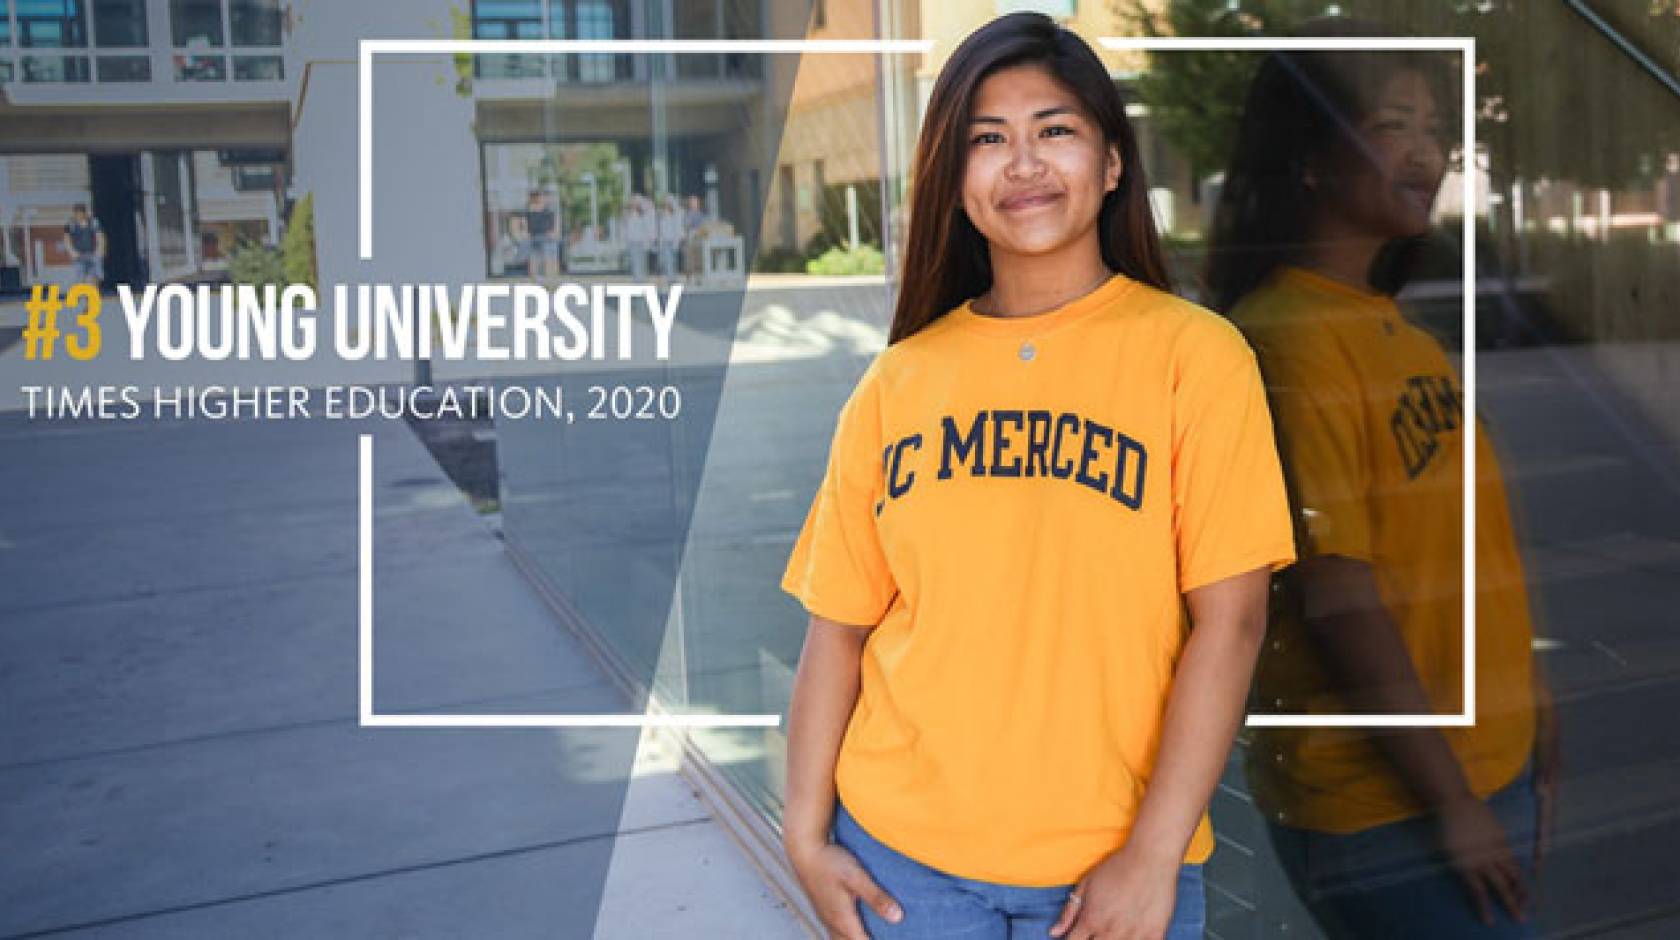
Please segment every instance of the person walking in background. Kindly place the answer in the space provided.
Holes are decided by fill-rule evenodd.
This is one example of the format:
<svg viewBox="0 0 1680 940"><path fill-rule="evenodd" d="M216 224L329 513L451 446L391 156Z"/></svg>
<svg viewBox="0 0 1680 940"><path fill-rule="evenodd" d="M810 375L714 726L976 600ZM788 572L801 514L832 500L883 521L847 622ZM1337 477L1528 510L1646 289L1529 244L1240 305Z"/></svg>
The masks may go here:
<svg viewBox="0 0 1680 940"><path fill-rule="evenodd" d="M692 278L702 273L703 267L701 253L704 249L701 243L701 230L708 220L699 196L690 194L686 199L683 220L683 237L680 259L682 270Z"/></svg>
<svg viewBox="0 0 1680 940"><path fill-rule="evenodd" d="M1238 729L1265 622L1269 572L1294 558L1287 502L1256 359L1226 320L1171 294L1134 131L1108 69L1082 39L1041 13L1013 13L986 24L956 47L934 84L916 153L907 261L887 347L867 368L838 416L826 471L781 580L811 615L790 701L784 845L804 890L835 937L907 938L1201 938L1207 916L1202 867L1215 845L1206 810Z"/></svg>
<svg viewBox="0 0 1680 940"><path fill-rule="evenodd" d="M686 209L684 219L684 229L685 235L692 234L708 220L703 207L703 202L699 196L690 194L686 199Z"/></svg>
<svg viewBox="0 0 1680 940"><path fill-rule="evenodd" d="M72 255L75 283L90 283L97 285L104 279L103 263L107 250L107 241L105 233L97 218L91 216L85 204L78 203L73 206L71 221L64 228L63 245L66 251Z"/></svg>
<svg viewBox="0 0 1680 940"><path fill-rule="evenodd" d="M647 274L649 254L652 250L656 235L656 222L645 196L634 192L629 199L624 220L625 239L631 277L638 280L645 278Z"/></svg>
<svg viewBox="0 0 1680 940"><path fill-rule="evenodd" d="M1267 384L1297 520L1299 564L1280 578L1279 610L1258 672L1257 701L1280 714L1451 715L1462 713L1465 670L1473 670L1478 693L1475 724L1461 727L1261 727L1248 754L1248 778L1282 868L1321 929L1335 940L1531 937L1532 884L1548 842L1558 750L1548 693L1532 659L1533 630L1523 570L1497 454L1484 427L1476 427L1476 640L1474 662L1464 659L1463 537L1465 436L1477 416L1464 411L1458 373L1437 340L1410 322L1393 301L1430 226L1430 210L1446 166L1442 109L1458 99L1446 85L1451 70L1426 53L1288 52L1268 55L1254 79L1214 221L1207 276L1212 302L1242 328L1256 349Z"/></svg>
<svg viewBox="0 0 1680 940"><path fill-rule="evenodd" d="M675 196L666 193L662 198L656 220L659 273L665 277L672 278L678 274L677 259L683 236L683 218Z"/></svg>
<svg viewBox="0 0 1680 940"><path fill-rule="evenodd" d="M556 211L550 206L547 193L539 188L530 191L527 209L524 214L530 261L530 274L534 279L559 275L559 244L557 236L559 222Z"/></svg>

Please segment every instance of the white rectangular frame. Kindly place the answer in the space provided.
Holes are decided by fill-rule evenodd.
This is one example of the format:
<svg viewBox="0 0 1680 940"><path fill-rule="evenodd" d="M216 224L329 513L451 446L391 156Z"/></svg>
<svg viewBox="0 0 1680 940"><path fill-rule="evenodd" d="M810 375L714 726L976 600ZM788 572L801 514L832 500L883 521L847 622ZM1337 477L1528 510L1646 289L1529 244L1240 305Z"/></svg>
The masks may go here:
<svg viewBox="0 0 1680 940"><path fill-rule="evenodd" d="M1475 288L1476 282L1474 241L1476 152L1475 121L1475 41L1473 37L1289 37L1102 37L1098 41L1103 48L1114 51L1239 51L1260 53L1275 51L1457 51L1462 57L1463 173L1462 244L1466 247L1463 262L1463 382L1464 386L1463 453L1465 507L1463 521L1463 711L1459 714L1251 714L1245 721L1249 727L1468 727L1476 724L1476 490L1476 430Z"/></svg>
<svg viewBox="0 0 1680 940"><path fill-rule="evenodd" d="M1462 57L1463 171L1463 284L1464 480L1465 506L1463 525L1464 670L1462 714L1250 714L1245 721L1251 727L1466 727L1475 725L1477 684L1475 672L1476 604L1476 456L1475 261L1474 242L1476 149L1475 126L1475 41L1473 37L1338 37L1334 38L1200 37L1099 37L1098 45L1112 51L1457 51ZM715 54L725 52L772 54L919 54L933 49L932 40L422 40L376 39L360 41L358 60L359 254L362 261L372 259L372 152L373 67L376 55L389 54L536 53ZM377 714L372 707L372 613L371 434L360 437L359 539L360 719L362 726L453 727L777 727L780 715L701 715L665 713L650 696L649 714Z"/></svg>

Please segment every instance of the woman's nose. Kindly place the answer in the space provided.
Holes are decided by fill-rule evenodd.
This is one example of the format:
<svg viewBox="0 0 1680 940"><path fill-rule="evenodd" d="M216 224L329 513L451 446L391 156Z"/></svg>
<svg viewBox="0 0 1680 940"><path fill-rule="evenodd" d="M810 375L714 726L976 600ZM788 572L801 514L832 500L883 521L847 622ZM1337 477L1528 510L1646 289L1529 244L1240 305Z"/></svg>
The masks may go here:
<svg viewBox="0 0 1680 940"><path fill-rule="evenodd" d="M1009 161L1005 169L1011 176L1023 178L1034 176L1042 170L1043 164L1036 151L1034 143L1030 139L1015 144L1012 148Z"/></svg>
<svg viewBox="0 0 1680 940"><path fill-rule="evenodd" d="M1407 156L1410 161L1419 165L1432 168L1442 166L1445 161L1445 154L1442 142L1436 133L1426 129L1419 129L1411 136L1411 145L1408 149Z"/></svg>

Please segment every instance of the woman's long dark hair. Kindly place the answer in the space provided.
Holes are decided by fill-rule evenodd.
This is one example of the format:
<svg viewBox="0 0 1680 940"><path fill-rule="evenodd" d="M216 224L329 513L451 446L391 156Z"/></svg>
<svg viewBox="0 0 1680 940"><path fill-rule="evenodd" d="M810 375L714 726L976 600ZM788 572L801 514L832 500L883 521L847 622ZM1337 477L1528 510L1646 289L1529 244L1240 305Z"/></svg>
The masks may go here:
<svg viewBox="0 0 1680 940"><path fill-rule="evenodd" d="M1020 12L999 17L968 36L953 52L932 88L913 164L913 191L901 281L889 342L908 338L957 305L989 290L993 281L987 242L962 210L961 195L973 101L980 82L996 71L1023 64L1039 65L1074 95L1103 133L1104 147L1117 146L1124 170L1116 190L1104 194L1097 223L1103 261L1112 270L1167 291L1171 286L1149 204L1147 179L1121 95L1099 59L1083 40L1042 13Z"/></svg>
<svg viewBox="0 0 1680 940"><path fill-rule="evenodd" d="M1281 266L1299 262L1307 247L1316 215L1335 200L1330 183L1359 155L1356 130L1387 81L1398 72L1420 71L1433 92L1445 123L1456 97L1445 90L1445 71L1436 56L1416 52L1281 51L1267 54L1251 83L1235 144L1212 224L1204 276L1209 306L1226 313ZM1393 239L1379 252L1367 279L1379 291L1391 294L1400 290L1427 243L1427 236ZM1302 30L1299 35L1352 36L1369 34L1366 27L1350 21L1321 21ZM1307 184L1309 170L1319 182L1316 187Z"/></svg>

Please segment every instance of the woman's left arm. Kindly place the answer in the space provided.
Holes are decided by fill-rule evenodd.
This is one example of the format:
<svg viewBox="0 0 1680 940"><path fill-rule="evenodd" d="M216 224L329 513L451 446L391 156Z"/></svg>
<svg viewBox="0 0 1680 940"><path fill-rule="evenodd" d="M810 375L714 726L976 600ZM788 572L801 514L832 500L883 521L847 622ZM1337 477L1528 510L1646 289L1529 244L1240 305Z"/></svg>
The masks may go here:
<svg viewBox="0 0 1680 940"><path fill-rule="evenodd" d="M1202 586L1185 593L1192 625L1169 694L1158 756L1133 828L1125 844L1082 878L1051 935L1076 940L1124 940L1162 937L1174 911L1177 879L1186 851L1225 766L1237 730L1243 718L1249 686L1266 627L1269 565Z"/></svg>

